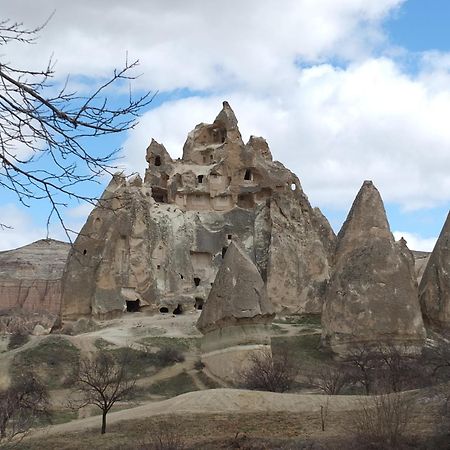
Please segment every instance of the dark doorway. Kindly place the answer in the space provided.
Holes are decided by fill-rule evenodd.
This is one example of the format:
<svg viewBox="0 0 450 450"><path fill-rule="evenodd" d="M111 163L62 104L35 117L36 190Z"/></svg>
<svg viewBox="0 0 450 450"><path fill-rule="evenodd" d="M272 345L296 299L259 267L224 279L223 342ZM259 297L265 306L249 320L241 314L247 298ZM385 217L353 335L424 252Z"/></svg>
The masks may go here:
<svg viewBox="0 0 450 450"><path fill-rule="evenodd" d="M179 303L178 306L174 309L173 314L176 315L181 315L183 312L182 306Z"/></svg>
<svg viewBox="0 0 450 450"><path fill-rule="evenodd" d="M201 298L195 298L195 309L198 310L202 310L203 308L204 300Z"/></svg>
<svg viewBox="0 0 450 450"><path fill-rule="evenodd" d="M245 172L244 176L244 180L250 181L251 179L252 181L252 173L250 169L246 169Z"/></svg>
<svg viewBox="0 0 450 450"><path fill-rule="evenodd" d="M198 183L200 184L204 183L203 182L204 175L198 175L197 180L198 178Z"/></svg>
<svg viewBox="0 0 450 450"><path fill-rule="evenodd" d="M134 300L126 300L127 312L139 312L140 310L140 300L138 299Z"/></svg>
<svg viewBox="0 0 450 450"><path fill-rule="evenodd" d="M223 247L222 250L222 258L224 258L227 251L227 247Z"/></svg>
<svg viewBox="0 0 450 450"><path fill-rule="evenodd" d="M194 283L196 287L200 285L201 279L199 277L195 277L194 279Z"/></svg>
<svg viewBox="0 0 450 450"><path fill-rule="evenodd" d="M156 157L155 155L155 166L161 166L161 158L158 154Z"/></svg>
<svg viewBox="0 0 450 450"><path fill-rule="evenodd" d="M167 307L161 307L159 311L164 314L164 313L168 313L169 311Z"/></svg>

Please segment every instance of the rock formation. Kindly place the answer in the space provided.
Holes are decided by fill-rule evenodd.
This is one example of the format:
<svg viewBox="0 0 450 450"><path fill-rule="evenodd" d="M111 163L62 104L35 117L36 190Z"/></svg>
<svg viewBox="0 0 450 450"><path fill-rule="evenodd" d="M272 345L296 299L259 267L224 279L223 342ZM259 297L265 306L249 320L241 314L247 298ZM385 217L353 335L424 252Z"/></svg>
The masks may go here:
<svg viewBox="0 0 450 450"><path fill-rule="evenodd" d="M423 345L425 334L418 299L413 257L404 242L395 242L390 230L382 200L378 191L370 181L365 181L354 202L347 218L337 238L335 267L327 289L322 318L322 342L336 353L343 354L354 345L387 343L402 346L406 345L410 351L416 351Z"/></svg>
<svg viewBox="0 0 450 450"><path fill-rule="evenodd" d="M182 159L173 160L162 145L153 140L147 150L146 157L148 164L144 180L137 176L127 179L119 174L114 177L81 231L69 256L63 283L63 317L68 320L84 316L110 317L126 310L146 309L164 312L181 312L185 309L200 307L207 297L229 243L237 235L267 284L268 296L278 311L321 313L323 289L328 279L335 238L333 231L320 211L311 207L297 177L280 163L274 162L266 141L262 138L252 136L247 144L243 143L234 113L225 101L222 110L212 124L200 124L187 136Z"/></svg>
<svg viewBox="0 0 450 450"><path fill-rule="evenodd" d="M17 249L0 252L0 309L19 308L25 311L34 312L40 312L45 311L56 314L60 313L61 289L61 280L70 245L62 242L49 239L41 240Z"/></svg>
<svg viewBox="0 0 450 450"><path fill-rule="evenodd" d="M238 381L240 372L250 360L249 356L255 352L270 351L270 325L275 315L274 310L268 298L265 285L257 268L242 248L234 242L231 242L208 297L196 326L204 335L202 343L202 359L207 370L219 377L229 381Z"/></svg>
<svg viewBox="0 0 450 450"><path fill-rule="evenodd" d="M423 314L426 320L439 326L446 328L450 328L450 211L433 250L430 256L419 286L419 294Z"/></svg>

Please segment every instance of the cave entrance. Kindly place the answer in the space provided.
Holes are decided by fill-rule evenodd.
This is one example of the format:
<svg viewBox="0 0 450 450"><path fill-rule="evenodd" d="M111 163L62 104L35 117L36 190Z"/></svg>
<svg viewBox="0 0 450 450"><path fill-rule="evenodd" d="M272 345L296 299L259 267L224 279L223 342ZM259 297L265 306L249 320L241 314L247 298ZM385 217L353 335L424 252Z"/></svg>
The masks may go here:
<svg viewBox="0 0 450 450"><path fill-rule="evenodd" d="M176 308L174 309L173 314L176 315L181 315L183 312L182 305L178 304Z"/></svg>
<svg viewBox="0 0 450 450"><path fill-rule="evenodd" d="M169 309L166 307L162 307L159 309L160 313L164 314L169 312Z"/></svg>
<svg viewBox="0 0 450 450"><path fill-rule="evenodd" d="M195 305L194 305L196 310L202 310L203 308L204 300L201 298L197 298L196 296L195 301Z"/></svg>
<svg viewBox="0 0 450 450"><path fill-rule="evenodd" d="M126 300L126 301L127 312L139 312L141 309L140 304L140 300L138 299L134 300Z"/></svg>

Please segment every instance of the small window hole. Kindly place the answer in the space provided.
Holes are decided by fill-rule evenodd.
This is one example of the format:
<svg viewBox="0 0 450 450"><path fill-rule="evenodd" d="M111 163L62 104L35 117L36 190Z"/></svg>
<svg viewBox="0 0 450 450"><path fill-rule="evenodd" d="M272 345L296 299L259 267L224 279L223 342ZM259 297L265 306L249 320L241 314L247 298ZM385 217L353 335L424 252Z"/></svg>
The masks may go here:
<svg viewBox="0 0 450 450"><path fill-rule="evenodd" d="M157 166L161 166L161 158L158 154L156 157L155 155L155 160L154 165Z"/></svg>
<svg viewBox="0 0 450 450"><path fill-rule="evenodd" d="M168 308L166 307L161 307L159 311L164 314L169 312Z"/></svg>
<svg viewBox="0 0 450 450"><path fill-rule="evenodd" d="M202 184L203 182L204 175L198 175L197 179L199 184Z"/></svg>
<svg viewBox="0 0 450 450"><path fill-rule="evenodd" d="M195 277L194 279L194 283L197 288L200 284L201 280L199 277Z"/></svg>

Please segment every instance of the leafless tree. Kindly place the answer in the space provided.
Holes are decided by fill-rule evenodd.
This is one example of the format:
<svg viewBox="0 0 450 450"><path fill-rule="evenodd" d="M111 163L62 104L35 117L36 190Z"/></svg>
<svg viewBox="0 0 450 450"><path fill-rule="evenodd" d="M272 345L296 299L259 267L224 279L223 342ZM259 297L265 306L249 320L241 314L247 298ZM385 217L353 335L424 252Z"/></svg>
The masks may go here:
<svg viewBox="0 0 450 450"><path fill-rule="evenodd" d="M270 350L264 350L252 355L250 359L250 366L240 372L241 382L242 386L248 389L269 391L276 392L284 392L290 389L294 381L298 371L293 362L288 352L284 351L279 355L274 356Z"/></svg>
<svg viewBox="0 0 450 450"><path fill-rule="evenodd" d="M345 363L354 368L356 379L363 387L367 395L370 394L373 386L374 372L378 365L379 361L373 349L367 345L361 344L352 348L344 359Z"/></svg>
<svg viewBox="0 0 450 450"><path fill-rule="evenodd" d="M48 391L46 387L33 372L26 372L14 381L10 387L0 392L0 442L5 441L9 441L20 436L24 436L37 421L43 418L50 419L49 406L49 400Z"/></svg>
<svg viewBox="0 0 450 450"><path fill-rule="evenodd" d="M68 236L69 231L64 224L61 211L70 198L95 204L96 199L80 190L82 184L97 182L100 175L114 171L114 163L118 150L95 151L90 144L92 139L125 132L135 127L137 116L152 99L150 92L134 98L130 89L127 101L121 107L115 104L105 95L113 88L123 90L131 80L137 78L133 73L139 61L129 62L127 57L123 68L113 71L112 75L84 95L69 89L69 79L61 86L55 80L54 64L52 60L41 70L20 67L8 61L0 60L0 188L14 193L22 204L27 206L33 201L45 200L50 205L47 225L55 214ZM0 46L34 44L43 28L28 29L20 23L4 20L0 24Z"/></svg>
<svg viewBox="0 0 450 450"><path fill-rule="evenodd" d="M97 354L94 358L81 360L75 388L69 406L74 409L78 409L90 405L96 405L102 412L102 421L101 432L103 435L106 431L106 418L108 413L112 408L116 402L130 398L133 393L136 382L136 376L132 374L129 368L129 360L126 352L121 352L119 356L114 356L110 353L102 351Z"/></svg>
<svg viewBox="0 0 450 450"><path fill-rule="evenodd" d="M345 386L353 384L353 377L350 368L344 364L340 364L335 366L325 365L314 371L309 377L309 383L313 386L321 390L324 394L331 395L338 395Z"/></svg>

